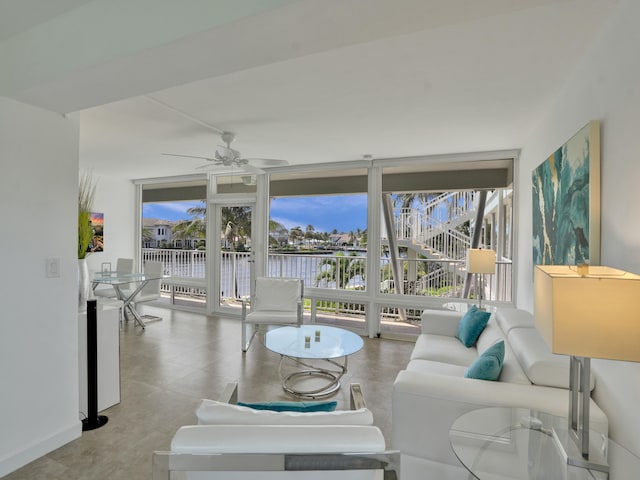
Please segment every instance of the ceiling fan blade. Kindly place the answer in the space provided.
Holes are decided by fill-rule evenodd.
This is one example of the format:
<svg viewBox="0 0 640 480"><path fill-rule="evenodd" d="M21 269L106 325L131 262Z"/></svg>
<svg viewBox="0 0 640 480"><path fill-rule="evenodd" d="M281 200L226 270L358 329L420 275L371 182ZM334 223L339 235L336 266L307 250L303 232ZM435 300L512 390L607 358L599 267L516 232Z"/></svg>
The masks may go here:
<svg viewBox="0 0 640 480"><path fill-rule="evenodd" d="M196 170L206 169L210 169L218 166L222 164L215 162L217 163L209 163L205 164L195 167Z"/></svg>
<svg viewBox="0 0 640 480"><path fill-rule="evenodd" d="M263 170L256 166L249 163L240 166L239 168L245 172L249 173L258 174L265 174L264 170Z"/></svg>
<svg viewBox="0 0 640 480"><path fill-rule="evenodd" d="M189 158L193 158L210 161L216 161L216 159L208 157L196 156L190 155L176 154L166 153L162 153L162 155Z"/></svg>
<svg viewBox="0 0 640 480"><path fill-rule="evenodd" d="M246 158L245 160L250 164L257 167L271 167L289 165L288 161L279 159L259 158Z"/></svg>

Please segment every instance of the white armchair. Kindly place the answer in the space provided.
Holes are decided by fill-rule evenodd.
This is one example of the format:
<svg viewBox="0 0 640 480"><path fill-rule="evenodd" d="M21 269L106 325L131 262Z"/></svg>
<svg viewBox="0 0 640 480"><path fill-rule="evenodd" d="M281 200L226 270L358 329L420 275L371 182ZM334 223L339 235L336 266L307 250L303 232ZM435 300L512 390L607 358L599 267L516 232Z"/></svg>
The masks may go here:
<svg viewBox="0 0 640 480"><path fill-rule="evenodd" d="M367 410L359 384L352 384L351 410L344 411L303 413L292 412L242 411L250 408L232 405L237 399L237 383L228 384L217 406L209 404L204 400L197 412L200 424L181 427L172 439L170 452L153 452L153 479L185 478L190 479L286 479L323 480L327 478L356 480L375 479L396 480L399 476L399 452L386 450L384 437L379 429L372 425L371 413ZM239 411L229 414L225 406ZM342 415L352 413L353 417Z"/></svg>
<svg viewBox="0 0 640 480"><path fill-rule="evenodd" d="M248 312L246 300L242 302L242 351L246 352L259 327L269 325L302 325L303 297L303 285L302 280L293 278L261 277L256 279L254 291L251 301L250 312Z"/></svg>

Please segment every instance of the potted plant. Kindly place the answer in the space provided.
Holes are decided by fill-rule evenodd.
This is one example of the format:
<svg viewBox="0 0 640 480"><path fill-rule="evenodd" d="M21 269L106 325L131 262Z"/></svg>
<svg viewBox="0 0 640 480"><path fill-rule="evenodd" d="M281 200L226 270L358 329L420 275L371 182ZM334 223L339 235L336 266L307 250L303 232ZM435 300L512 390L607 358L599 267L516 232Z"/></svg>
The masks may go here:
<svg viewBox="0 0 640 480"><path fill-rule="evenodd" d="M93 232L90 215L92 210L96 187L90 172L84 172L80 179L78 195L78 257L79 307L82 308L86 302L90 292L90 282L86 257L88 253L88 248L93 236Z"/></svg>

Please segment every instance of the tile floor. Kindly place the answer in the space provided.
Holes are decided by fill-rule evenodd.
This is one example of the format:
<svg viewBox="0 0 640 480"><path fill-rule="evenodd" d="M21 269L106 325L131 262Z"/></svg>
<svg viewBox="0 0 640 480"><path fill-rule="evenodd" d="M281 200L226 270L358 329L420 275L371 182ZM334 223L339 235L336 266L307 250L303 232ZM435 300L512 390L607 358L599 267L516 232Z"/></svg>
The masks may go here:
<svg viewBox="0 0 640 480"><path fill-rule="evenodd" d="M279 356L265 349L259 338L254 341L248 353L243 355L240 350L240 326L238 321L146 306L144 312L162 316L162 320L149 323L145 331L128 322L121 331L121 403L102 412L110 418L108 424L97 430L86 432L79 438L18 470L6 476L5 480L64 480L151 479L151 455L154 450L168 450L172 436L180 426L195 423L194 411L202 398L217 398L229 381L239 381L239 396L242 401L291 400L281 389L278 371ZM382 430L390 445L391 386L396 375L407 363L413 346L411 342L365 338L365 348L349 358L348 371L342 383L360 382L369 407L374 414L375 422ZM339 400L338 408L348 408L348 389L342 388L332 399Z"/></svg>

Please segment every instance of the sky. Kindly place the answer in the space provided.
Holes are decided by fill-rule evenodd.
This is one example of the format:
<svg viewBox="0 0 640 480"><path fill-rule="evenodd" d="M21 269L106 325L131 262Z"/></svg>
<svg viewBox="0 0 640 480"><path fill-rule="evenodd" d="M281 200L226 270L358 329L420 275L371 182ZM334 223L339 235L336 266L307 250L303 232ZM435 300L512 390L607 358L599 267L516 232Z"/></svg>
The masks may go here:
<svg viewBox="0 0 640 480"><path fill-rule="evenodd" d="M328 196L273 198L271 204L271 219L281 223L288 229L298 226L304 231L309 224L313 225L317 232L330 232L334 229L347 233L358 229L365 230L367 223L367 195L360 195L334 195ZM143 218L154 218L174 221L191 218L186 212L189 207L202 206L202 202L196 201L172 202L144 203L143 208Z"/></svg>

